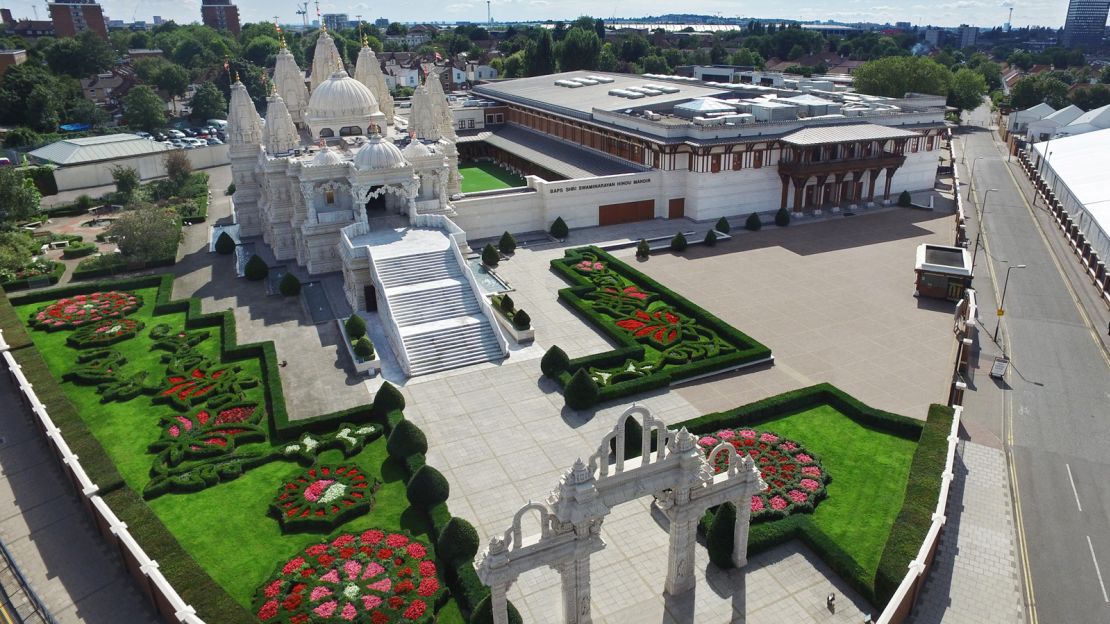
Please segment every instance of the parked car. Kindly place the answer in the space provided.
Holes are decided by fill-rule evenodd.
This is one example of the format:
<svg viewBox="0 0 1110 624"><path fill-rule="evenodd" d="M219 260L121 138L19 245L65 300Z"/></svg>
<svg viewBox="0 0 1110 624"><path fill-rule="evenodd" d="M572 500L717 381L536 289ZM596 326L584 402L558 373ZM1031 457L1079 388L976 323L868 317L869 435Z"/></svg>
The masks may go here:
<svg viewBox="0 0 1110 624"><path fill-rule="evenodd" d="M219 139L214 137L209 137L207 140L207 144L210 145L222 145L223 143L224 142Z"/></svg>
<svg viewBox="0 0 1110 624"><path fill-rule="evenodd" d="M222 130L226 129L227 125L227 121L219 119L209 119L205 122L209 125L217 128Z"/></svg>
<svg viewBox="0 0 1110 624"><path fill-rule="evenodd" d="M179 130L174 129L170 129L166 131L167 136L173 139L182 139L187 138L185 134Z"/></svg>
<svg viewBox="0 0 1110 624"><path fill-rule="evenodd" d="M175 148L179 149L183 149L185 146L184 140L179 138L174 138L169 141Z"/></svg>
<svg viewBox="0 0 1110 624"><path fill-rule="evenodd" d="M163 140L165 141L160 141L161 144L166 146L172 149L177 148L177 147L173 142L168 140Z"/></svg>
<svg viewBox="0 0 1110 624"><path fill-rule="evenodd" d="M143 131L138 131L133 133L135 134L135 135L145 139L152 140L153 140L153 138L151 134Z"/></svg>
<svg viewBox="0 0 1110 624"><path fill-rule="evenodd" d="M156 132L153 134L153 138L155 141L162 142L166 141L170 138L165 134L161 132Z"/></svg>
<svg viewBox="0 0 1110 624"><path fill-rule="evenodd" d="M195 129L190 128L186 128L181 131L182 132L188 137L195 137L196 133Z"/></svg>

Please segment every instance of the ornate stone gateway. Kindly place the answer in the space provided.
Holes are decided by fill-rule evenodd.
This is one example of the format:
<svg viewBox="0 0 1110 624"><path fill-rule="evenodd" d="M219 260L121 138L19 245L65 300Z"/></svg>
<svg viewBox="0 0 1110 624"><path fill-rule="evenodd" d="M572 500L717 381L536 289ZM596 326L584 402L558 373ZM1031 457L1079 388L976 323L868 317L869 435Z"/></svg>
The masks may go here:
<svg viewBox="0 0 1110 624"><path fill-rule="evenodd" d="M697 523L707 508L734 501L737 511L732 559L738 568L746 565L751 496L767 487L750 457L738 455L732 445L722 442L706 456L697 444L697 437L684 428L676 432L668 430L664 422L642 407L632 406L620 416L614 429L604 437L587 464L580 459L561 478L559 483L543 503L529 502L516 513L511 526L502 537L492 537L479 562L477 571L483 583L491 587L494 623L508 624L507 590L523 572L547 565L560 572L565 623L586 624L590 623L590 555L606 547L600 536L601 523L613 507L652 493L656 506L670 522L666 593L676 595L693 588ZM642 420L641 453L638 458L625 458L625 433L627 420L639 416ZM540 535L523 536L521 518L532 509L539 513ZM727 458L727 468L715 475L713 466L723 452ZM656 451L651 449L653 433L657 440Z"/></svg>

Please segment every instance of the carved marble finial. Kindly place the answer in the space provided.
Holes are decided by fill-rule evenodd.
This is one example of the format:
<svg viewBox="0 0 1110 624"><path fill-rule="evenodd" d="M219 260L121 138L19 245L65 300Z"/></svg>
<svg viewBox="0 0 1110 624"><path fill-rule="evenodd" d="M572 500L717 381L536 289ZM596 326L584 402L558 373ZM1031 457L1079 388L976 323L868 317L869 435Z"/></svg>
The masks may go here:
<svg viewBox="0 0 1110 624"><path fill-rule="evenodd" d="M675 437L675 447L678 452L691 451L696 445L696 437L689 433L685 427L682 427Z"/></svg>
<svg viewBox="0 0 1110 624"><path fill-rule="evenodd" d="M572 470L573 483L580 484L589 481L590 477L590 473L587 467L580 457L578 458L574 464Z"/></svg>
<svg viewBox="0 0 1110 624"><path fill-rule="evenodd" d="M488 551L491 555L506 552L506 541L501 537L495 537L490 538Z"/></svg>

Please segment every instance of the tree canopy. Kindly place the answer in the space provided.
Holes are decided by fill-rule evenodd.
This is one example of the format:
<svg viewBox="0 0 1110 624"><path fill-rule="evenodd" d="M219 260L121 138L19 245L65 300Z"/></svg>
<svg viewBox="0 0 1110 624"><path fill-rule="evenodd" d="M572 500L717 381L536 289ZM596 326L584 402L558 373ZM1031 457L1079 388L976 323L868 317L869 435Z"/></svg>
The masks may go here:
<svg viewBox="0 0 1110 624"><path fill-rule="evenodd" d="M977 108L982 102L982 98L987 92L987 83L981 74L974 70L966 68L959 68L953 76L948 97L948 104L962 110L971 110Z"/></svg>
<svg viewBox="0 0 1110 624"><path fill-rule="evenodd" d="M211 82L206 82L198 87L190 103L193 118L201 120L226 118L227 114L228 104L222 92Z"/></svg>
<svg viewBox="0 0 1110 624"><path fill-rule="evenodd" d="M0 224L8 225L28 220L37 214L40 208L41 196L31 179L20 170L10 167L0 167Z"/></svg>
<svg viewBox="0 0 1110 624"><path fill-rule="evenodd" d="M125 119L128 125L151 132L166 123L165 104L159 96L149 87L145 85L137 85L128 92L123 101Z"/></svg>
<svg viewBox="0 0 1110 624"><path fill-rule="evenodd" d="M541 29L537 38L530 43L525 54L527 75L534 76L552 74L555 70L555 63L554 44L551 32L546 29Z"/></svg>
<svg viewBox="0 0 1110 624"><path fill-rule="evenodd" d="M562 41L557 46L560 67L561 71L587 70L596 70L601 49L601 41L593 29L591 19L591 27L587 30L576 26L570 29Z"/></svg>
<svg viewBox="0 0 1110 624"><path fill-rule="evenodd" d="M174 256L182 237L181 229L177 213L173 208L162 208L149 204L141 203L135 207L120 214L108 228L107 234L115 236L122 256L142 261L160 260Z"/></svg>
<svg viewBox="0 0 1110 624"><path fill-rule="evenodd" d="M947 95L952 81L952 73L945 67L928 58L896 56L879 59L862 64L854 74L854 85L857 91L866 94L900 98L911 92L939 95Z"/></svg>
<svg viewBox="0 0 1110 624"><path fill-rule="evenodd" d="M45 59L52 72L77 78L86 78L111 68L117 55L108 44L95 33L91 31L84 31L76 36L56 39L44 51Z"/></svg>

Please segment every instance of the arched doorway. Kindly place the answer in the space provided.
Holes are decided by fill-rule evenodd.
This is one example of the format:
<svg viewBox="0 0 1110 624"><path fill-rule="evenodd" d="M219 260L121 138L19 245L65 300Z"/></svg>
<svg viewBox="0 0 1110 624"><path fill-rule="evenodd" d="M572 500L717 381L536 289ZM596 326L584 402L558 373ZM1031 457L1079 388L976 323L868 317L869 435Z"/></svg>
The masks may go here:
<svg viewBox="0 0 1110 624"><path fill-rule="evenodd" d="M382 185L378 185L370 187L367 197L365 207L367 218L372 218L384 216L388 213L387 206L387 192L384 191Z"/></svg>
<svg viewBox="0 0 1110 624"><path fill-rule="evenodd" d="M376 289L372 282L364 287L365 309L372 312L377 310Z"/></svg>

